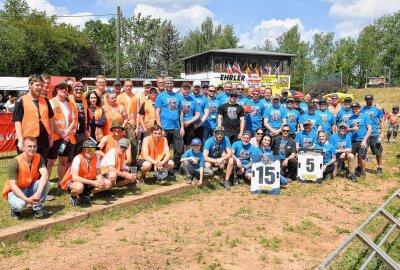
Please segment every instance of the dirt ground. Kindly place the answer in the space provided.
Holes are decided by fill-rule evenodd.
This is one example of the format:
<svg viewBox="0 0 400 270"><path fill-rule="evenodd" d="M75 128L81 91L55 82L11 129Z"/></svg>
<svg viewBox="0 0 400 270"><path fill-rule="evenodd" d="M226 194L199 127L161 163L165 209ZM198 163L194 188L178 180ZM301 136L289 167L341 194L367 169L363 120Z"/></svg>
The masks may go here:
<svg viewBox="0 0 400 270"><path fill-rule="evenodd" d="M396 187L397 180L369 180L359 183L352 183L341 178L320 185L293 183L278 196L258 195L250 195L248 186L244 185L234 188L229 192L222 189L193 196L187 199L163 206L156 211L145 211L131 217L125 217L117 221L111 220L98 228L90 224L82 224L56 238L50 238L19 255L6 258L0 256L0 269L313 269L333 250L383 201L383 197Z"/></svg>

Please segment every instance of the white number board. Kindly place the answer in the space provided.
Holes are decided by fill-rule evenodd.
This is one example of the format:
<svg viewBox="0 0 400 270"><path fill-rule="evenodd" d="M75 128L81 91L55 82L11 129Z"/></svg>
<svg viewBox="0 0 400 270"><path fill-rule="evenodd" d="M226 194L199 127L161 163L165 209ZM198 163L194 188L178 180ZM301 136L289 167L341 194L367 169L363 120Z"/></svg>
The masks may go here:
<svg viewBox="0 0 400 270"><path fill-rule="evenodd" d="M323 156L321 150L304 150L300 149L298 156L298 174L297 176L300 181L303 182L322 183L323 176L323 172L322 168L323 166Z"/></svg>
<svg viewBox="0 0 400 270"><path fill-rule="evenodd" d="M273 161L270 163L264 162L261 160L252 164L251 192L251 193L255 194L259 194L264 192L271 194L280 194L280 161L278 160Z"/></svg>

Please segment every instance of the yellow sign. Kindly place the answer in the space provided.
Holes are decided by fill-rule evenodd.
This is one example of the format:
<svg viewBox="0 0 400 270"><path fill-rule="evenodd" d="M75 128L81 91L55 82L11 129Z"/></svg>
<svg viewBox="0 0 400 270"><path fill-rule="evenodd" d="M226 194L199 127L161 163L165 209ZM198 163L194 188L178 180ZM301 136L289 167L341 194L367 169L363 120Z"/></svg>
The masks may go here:
<svg viewBox="0 0 400 270"><path fill-rule="evenodd" d="M275 76L277 75L271 75L263 74L261 85L272 89L290 89L290 76L288 75L278 75L278 77Z"/></svg>

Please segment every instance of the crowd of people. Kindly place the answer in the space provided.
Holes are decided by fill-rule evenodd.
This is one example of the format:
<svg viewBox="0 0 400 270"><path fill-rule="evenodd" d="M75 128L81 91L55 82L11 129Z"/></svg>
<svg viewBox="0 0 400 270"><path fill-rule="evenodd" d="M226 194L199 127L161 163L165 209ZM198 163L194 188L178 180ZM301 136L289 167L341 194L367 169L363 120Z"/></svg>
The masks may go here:
<svg viewBox="0 0 400 270"><path fill-rule="evenodd" d="M92 194L98 193L113 196L110 191L113 187L134 184L142 181L146 182L151 172L157 181L168 181L178 173L185 174L187 184L206 185L214 174L220 174L222 185L228 190L242 181L250 181L252 176L251 168L254 156L270 155L281 162L280 184L284 185L297 179L297 157L299 149L319 149L323 151L323 175L325 180L335 176L338 170L343 170L352 182L366 175L367 148L377 159L376 173L382 176L382 139L396 141L399 118L399 106L394 106L386 121L388 127L385 135L384 110L374 100L373 95L366 95L364 105L347 97L341 103L337 94L330 95L327 99L305 95L303 99L289 97L287 90L281 91L281 95L272 93L272 89L264 87L251 87L246 97L243 84L226 82L223 86L207 85L195 80L192 84L185 82L177 93L173 91L175 80L171 77L158 77L154 86L152 80L145 80L140 91L133 91L133 81L128 79L123 82L115 81L113 89L107 89L107 79L101 75L96 78L95 89L85 93L84 85L79 81L71 85L68 81L59 82L51 93L49 89L51 77L47 75L32 75L29 79L29 92L14 103L13 114L17 138L17 150L19 155L10 162L8 177L3 192L11 207L11 216L17 219L21 217L20 213L29 203L38 219L52 214L43 208L50 186L48 181L55 163L58 158L57 172L59 187L70 194L70 201L73 206L90 204ZM170 145L174 151L171 157Z"/></svg>

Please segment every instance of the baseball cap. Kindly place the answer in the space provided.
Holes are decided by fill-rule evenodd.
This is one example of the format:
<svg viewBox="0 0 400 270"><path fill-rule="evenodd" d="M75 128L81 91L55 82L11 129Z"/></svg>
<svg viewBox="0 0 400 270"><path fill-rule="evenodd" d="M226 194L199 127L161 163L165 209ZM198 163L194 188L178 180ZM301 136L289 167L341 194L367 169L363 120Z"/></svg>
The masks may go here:
<svg viewBox="0 0 400 270"><path fill-rule="evenodd" d="M281 94L288 93L288 90L287 89L283 89L281 92Z"/></svg>
<svg viewBox="0 0 400 270"><path fill-rule="evenodd" d="M143 81L143 85L152 85L152 84L151 80L147 79Z"/></svg>
<svg viewBox="0 0 400 270"><path fill-rule="evenodd" d="M202 143L200 139L199 138L195 138L191 141L191 145L202 145Z"/></svg>
<svg viewBox="0 0 400 270"><path fill-rule="evenodd" d="M200 87L201 87L201 82L199 80L195 80L193 83L193 87L197 86Z"/></svg>
<svg viewBox="0 0 400 270"><path fill-rule="evenodd" d="M124 147L128 148L130 144L129 140L125 138L120 138L122 139L118 140L118 145Z"/></svg>
<svg viewBox="0 0 400 270"><path fill-rule="evenodd" d="M303 127L305 125L310 125L313 123L309 120L305 120L303 123Z"/></svg>
<svg viewBox="0 0 400 270"><path fill-rule="evenodd" d="M351 107L360 107L360 104L357 102L353 102L351 105Z"/></svg>
<svg viewBox="0 0 400 270"><path fill-rule="evenodd" d="M172 77L165 77L164 80L165 83L170 82L174 82L174 78Z"/></svg>
<svg viewBox="0 0 400 270"><path fill-rule="evenodd" d="M315 109L316 105L312 102L308 104L308 108L314 107Z"/></svg>
<svg viewBox="0 0 400 270"><path fill-rule="evenodd" d="M98 147L97 146L96 142L93 141L89 139L90 140L86 140L80 148L81 151L84 148L95 148L97 150L100 148Z"/></svg>
<svg viewBox="0 0 400 270"><path fill-rule="evenodd" d="M341 122L339 125L339 127L342 127L343 126L347 128L348 126L345 122Z"/></svg>
<svg viewBox="0 0 400 270"><path fill-rule="evenodd" d="M294 102L295 101L294 98L289 98L288 97L287 102Z"/></svg>
<svg viewBox="0 0 400 270"><path fill-rule="evenodd" d="M272 97L272 99L280 99L280 96L278 94L274 94Z"/></svg>
<svg viewBox="0 0 400 270"><path fill-rule="evenodd" d="M73 85L73 89L78 88L76 87L80 88L83 88L83 83L81 82L75 82Z"/></svg>
<svg viewBox="0 0 400 270"><path fill-rule="evenodd" d="M68 82L64 81L62 81L58 82L55 86L55 90L57 88L64 88L69 86Z"/></svg>
<svg viewBox="0 0 400 270"><path fill-rule="evenodd" d="M348 97L347 96L344 100L344 102L352 102L352 98Z"/></svg>
<svg viewBox="0 0 400 270"><path fill-rule="evenodd" d="M333 98L338 98L338 95L337 94L333 94L329 96Z"/></svg>
<svg viewBox="0 0 400 270"><path fill-rule="evenodd" d="M326 104L327 103L326 99L323 98L319 99L320 106L322 104L320 103Z"/></svg>
<svg viewBox="0 0 400 270"><path fill-rule="evenodd" d="M369 94L368 94L366 95L365 96L365 100L373 100L374 99L373 95Z"/></svg>
<svg viewBox="0 0 400 270"><path fill-rule="evenodd" d="M298 103L296 102L300 103L302 101L300 99L296 97L295 99L294 97L294 102L295 102Z"/></svg>
<svg viewBox="0 0 400 270"><path fill-rule="evenodd" d="M115 82L114 80L113 86L120 85L121 85L121 84L120 80L116 80Z"/></svg>
<svg viewBox="0 0 400 270"><path fill-rule="evenodd" d="M158 93L157 89L153 87L151 87L149 91L149 93Z"/></svg>
<svg viewBox="0 0 400 270"><path fill-rule="evenodd" d="M231 90L229 94L230 96L233 95L238 96L238 94L236 90Z"/></svg>
<svg viewBox="0 0 400 270"><path fill-rule="evenodd" d="M203 82L202 85L202 87L209 87L209 83L207 82Z"/></svg>

